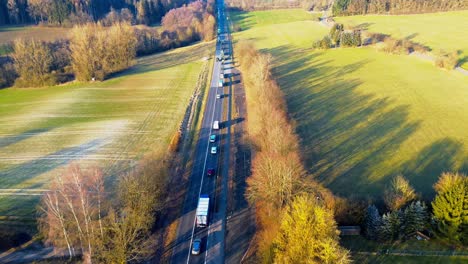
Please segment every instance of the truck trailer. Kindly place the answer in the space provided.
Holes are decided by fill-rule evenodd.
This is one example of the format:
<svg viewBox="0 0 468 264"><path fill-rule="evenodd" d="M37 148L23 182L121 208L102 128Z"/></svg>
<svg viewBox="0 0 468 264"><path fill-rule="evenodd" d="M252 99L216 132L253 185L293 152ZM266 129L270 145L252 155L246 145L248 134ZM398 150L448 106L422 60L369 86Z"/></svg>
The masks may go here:
<svg viewBox="0 0 468 264"><path fill-rule="evenodd" d="M196 212L196 226L199 227L204 227L208 226L209 207L209 203L210 199L208 195L201 195L199 198L198 204Z"/></svg>

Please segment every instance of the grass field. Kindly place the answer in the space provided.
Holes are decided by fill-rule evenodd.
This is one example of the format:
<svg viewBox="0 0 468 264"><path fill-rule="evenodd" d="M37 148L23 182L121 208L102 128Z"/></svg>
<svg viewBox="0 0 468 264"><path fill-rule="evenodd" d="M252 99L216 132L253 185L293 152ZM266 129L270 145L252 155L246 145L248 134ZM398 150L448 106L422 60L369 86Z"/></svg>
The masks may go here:
<svg viewBox="0 0 468 264"><path fill-rule="evenodd" d="M65 39L69 38L70 28L50 27L28 26L2 26L0 29L0 55L8 54L10 50L4 47L4 45L12 42L13 40L21 38L26 39L33 39L45 41L52 41L60 39Z"/></svg>
<svg viewBox="0 0 468 264"><path fill-rule="evenodd" d="M234 34L236 39L249 39L255 42L258 48L273 54L273 72L285 94L291 116L296 120L305 162L312 176L317 178L339 195L375 198L379 200L385 186L393 176L402 173L425 199L432 199L432 186L442 171L455 171L468 172L468 91L467 87L468 77L457 72L438 69L430 63L411 56L391 55L376 51L372 48L355 48L331 50L324 52L310 50L312 42L326 34L327 29L318 23L310 21L296 21L282 24L257 24L254 28ZM280 12L261 11L250 13L254 17L271 17L263 21L275 21ZM248 19L249 15L244 14L241 19Z"/></svg>
<svg viewBox="0 0 468 264"><path fill-rule="evenodd" d="M136 66L116 77L101 83L77 84L35 89L0 89L0 190L0 217L7 216L32 217L39 197L32 195L19 195L39 193L41 189L46 189L51 177L63 170L66 165L72 162L77 162L85 166L96 164L104 169L107 175L113 176L121 172L145 153L150 152L162 153L167 151L170 140L178 128L195 87L196 81L204 63L201 58L209 54L213 47L206 43L138 59ZM115 178L108 177L108 181L111 185Z"/></svg>
<svg viewBox="0 0 468 264"><path fill-rule="evenodd" d="M341 23L354 26L362 26L372 32L384 33L400 39L406 38L429 47L435 51L443 50L448 51L454 51L461 50L464 54L460 56L465 58L464 68L468 68L468 38L468 34L466 33L468 26L468 10L464 11L410 15L397 15L393 16L379 15L354 16L346 17L338 17L334 19Z"/></svg>
<svg viewBox="0 0 468 264"><path fill-rule="evenodd" d="M423 241L411 240L399 243L390 244L386 243L380 243L367 240L362 237L342 237L340 241L343 246L352 251L352 258L355 263L373 264L388 263L409 264L416 263L433 263L440 264L449 263L453 264L464 263L468 262L468 257L459 256L455 257L449 255L453 255L454 250L448 246L433 240L429 241ZM396 252L403 253L403 252L415 254L434 254L431 256L411 256L389 255L384 253L388 251L390 253L396 254ZM374 252L379 254L377 255L367 255L357 253L357 251L362 252ZM466 251L456 250L457 254L467 253ZM438 254L441 256L433 256Z"/></svg>

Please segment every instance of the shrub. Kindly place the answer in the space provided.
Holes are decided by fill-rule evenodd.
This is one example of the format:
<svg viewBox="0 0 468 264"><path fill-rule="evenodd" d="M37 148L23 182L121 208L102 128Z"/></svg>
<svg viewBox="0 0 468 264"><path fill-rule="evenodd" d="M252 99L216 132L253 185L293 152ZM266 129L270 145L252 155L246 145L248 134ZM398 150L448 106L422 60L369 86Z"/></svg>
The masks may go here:
<svg viewBox="0 0 468 264"><path fill-rule="evenodd" d="M0 66L0 88L8 87L13 85L16 78L17 78L17 74L14 65L10 62L8 62Z"/></svg>
<svg viewBox="0 0 468 264"><path fill-rule="evenodd" d="M408 50L403 47L403 42L400 40L395 39L390 37L386 37L383 43L382 50L383 51L388 53L397 54L407 54L408 52Z"/></svg>
<svg viewBox="0 0 468 264"><path fill-rule="evenodd" d="M357 31L345 32L341 32L340 41L340 46L347 47L354 47L361 46L361 34L359 30L355 30Z"/></svg>
<svg viewBox="0 0 468 264"><path fill-rule="evenodd" d="M441 51L436 55L435 64L436 66L442 68L449 70L451 70L455 68L458 64L459 59L458 54L457 52L453 52L449 53L442 51Z"/></svg>

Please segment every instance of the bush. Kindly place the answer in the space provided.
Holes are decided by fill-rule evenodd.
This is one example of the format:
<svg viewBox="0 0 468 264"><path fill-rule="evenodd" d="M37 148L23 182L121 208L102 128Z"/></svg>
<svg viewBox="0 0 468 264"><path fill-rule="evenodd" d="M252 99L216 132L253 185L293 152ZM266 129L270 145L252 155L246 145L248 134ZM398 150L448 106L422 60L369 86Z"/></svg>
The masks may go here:
<svg viewBox="0 0 468 264"><path fill-rule="evenodd" d="M435 62L435 66L449 70L450 70L454 69L458 64L459 60L458 53L456 52L449 53L442 51L441 51L436 55Z"/></svg>
<svg viewBox="0 0 468 264"><path fill-rule="evenodd" d="M17 74L14 65L10 62L8 62L0 66L0 88L8 87L13 85L17 76Z"/></svg>
<svg viewBox="0 0 468 264"><path fill-rule="evenodd" d="M340 41L340 46L347 47L354 47L361 46L361 34L359 30L355 30L357 31L345 32L341 32Z"/></svg>
<svg viewBox="0 0 468 264"><path fill-rule="evenodd" d="M383 51L388 53L397 54L408 54L408 50L403 47L403 42L400 40L395 39L390 37L386 37L383 43L382 50Z"/></svg>

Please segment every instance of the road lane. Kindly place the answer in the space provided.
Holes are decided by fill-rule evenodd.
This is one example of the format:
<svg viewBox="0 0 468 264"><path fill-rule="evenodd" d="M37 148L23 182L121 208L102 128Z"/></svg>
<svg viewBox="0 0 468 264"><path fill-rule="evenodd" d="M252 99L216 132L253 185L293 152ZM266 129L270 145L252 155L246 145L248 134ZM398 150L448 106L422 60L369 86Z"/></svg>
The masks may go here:
<svg viewBox="0 0 468 264"><path fill-rule="evenodd" d="M194 163L188 185L181 218L178 226L176 244L173 250L171 263L224 263L224 241L226 206L226 190L229 165L230 134L228 130L230 121L230 105L231 101L230 86L226 88L219 88L218 84L221 72L225 73L223 67L230 64L229 60L225 63L215 61L203 117L199 138L195 148ZM197 228L195 224L195 214L199 196L207 193L210 197L209 227L204 228ZM191 242L197 238L202 238L202 251L200 255L196 256L191 255ZM225 33L227 29L224 19L224 12L223 7L217 24ZM212 129L214 120L220 121L222 125L220 130ZM215 177L207 177L207 168L215 168ZM217 139L216 143L209 143L210 134L217 134ZM217 41L215 55L220 54L222 47L219 41ZM228 103L228 118L223 120L223 110ZM211 146L218 146L218 154L210 154ZM216 178L221 177L222 186L216 186ZM221 188L220 195L216 197L216 188ZM220 99L215 98L217 93L224 94ZM223 152L223 160L219 160L221 150ZM220 1L217 5L222 8L224 3ZM227 89L227 93L222 92Z"/></svg>

